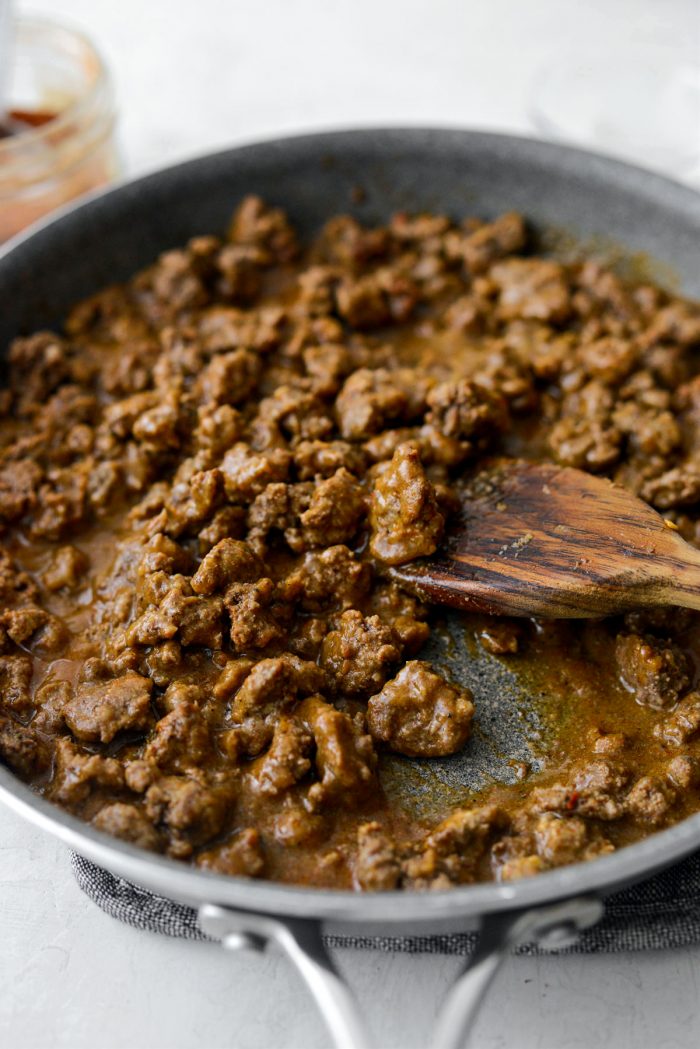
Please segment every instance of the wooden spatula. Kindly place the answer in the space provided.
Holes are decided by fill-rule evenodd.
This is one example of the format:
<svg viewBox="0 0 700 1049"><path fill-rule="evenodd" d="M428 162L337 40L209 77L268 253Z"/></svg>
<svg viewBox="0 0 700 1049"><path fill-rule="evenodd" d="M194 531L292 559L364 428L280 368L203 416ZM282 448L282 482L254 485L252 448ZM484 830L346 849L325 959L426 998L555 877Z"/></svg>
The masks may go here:
<svg viewBox="0 0 700 1049"><path fill-rule="evenodd" d="M645 503L614 483L574 469L519 461L500 461L474 478L465 488L461 518L453 524L442 547L433 557L391 569L395 578L427 600L463 609L515 616L538 616L552 618L583 618L602 617L647 606L676 605L700 609L700 553L683 540L674 528Z"/></svg>

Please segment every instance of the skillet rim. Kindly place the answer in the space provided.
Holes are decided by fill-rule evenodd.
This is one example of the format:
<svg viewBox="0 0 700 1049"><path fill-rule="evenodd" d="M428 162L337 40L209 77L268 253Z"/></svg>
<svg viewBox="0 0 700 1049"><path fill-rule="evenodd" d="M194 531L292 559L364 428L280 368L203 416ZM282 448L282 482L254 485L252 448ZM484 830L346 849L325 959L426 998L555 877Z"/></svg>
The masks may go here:
<svg viewBox="0 0 700 1049"><path fill-rule="evenodd" d="M376 893L310 888L269 881L223 875L193 867L139 848L100 831L33 792L7 769L0 765L0 801L31 822L54 835L85 858L139 886L180 902L195 906L208 903L234 907L249 912L347 923L378 924L436 923L529 907L583 895L605 895L644 879L683 859L700 846L700 812L635 844L594 860L584 861L509 883L488 882L429 892L404 890Z"/></svg>
<svg viewBox="0 0 700 1049"><path fill-rule="evenodd" d="M615 853L510 883L484 883L428 893L396 891L372 895L345 890L322 890L222 875L186 866L175 860L153 855L101 832L39 796L5 767L0 766L0 801L92 861L144 887L188 904L215 903L263 913L354 923L431 924L545 903L584 893L603 894L654 874L700 848L700 813ZM381 148L383 143L426 151L438 144L445 150L453 142L502 153L502 160L578 173L584 168L590 180L600 181L632 197L644 197L665 208L671 208L700 226L700 192L664 176L590 151L525 136L470 130L453 126L400 126L319 131L260 140L191 158L95 192L54 212L0 247L0 281L26 251L38 250L58 232L70 233L91 210L123 206L134 193L156 193L191 176L198 168L287 151L351 154L358 146Z"/></svg>

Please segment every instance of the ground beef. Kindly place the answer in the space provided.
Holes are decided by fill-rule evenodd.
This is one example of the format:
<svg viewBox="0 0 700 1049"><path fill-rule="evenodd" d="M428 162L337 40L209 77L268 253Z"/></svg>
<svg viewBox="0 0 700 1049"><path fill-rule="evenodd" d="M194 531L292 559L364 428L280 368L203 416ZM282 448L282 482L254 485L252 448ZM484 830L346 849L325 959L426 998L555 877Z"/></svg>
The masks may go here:
<svg viewBox="0 0 700 1049"><path fill-rule="evenodd" d="M276 586L270 578L262 578L253 583L234 583L229 586L225 594L224 603L230 622L230 640L235 651L267 648L272 642L283 640L285 633L284 626L276 620L274 602Z"/></svg>
<svg viewBox="0 0 700 1049"><path fill-rule="evenodd" d="M256 664L244 678L240 687L236 693L232 710L234 717L242 719L252 712L264 714L287 706L300 695L309 695L319 690L326 682L326 676L321 668L310 662L302 660L290 654L263 660Z"/></svg>
<svg viewBox="0 0 700 1049"><path fill-rule="evenodd" d="M66 643L69 636L69 631L63 622L56 616L35 605L28 605L24 607L0 612L0 645L5 649L17 646L33 653L36 658L45 659L56 655Z"/></svg>
<svg viewBox="0 0 700 1049"><path fill-rule="evenodd" d="M349 215L332 216L313 241L304 244L276 204L248 196L220 236L200 235L164 254L123 286L107 288L72 309L63 331L22 335L9 348L0 409L0 758L47 797L115 837L219 873L365 890L436 889L492 878L508 880L602 854L700 808L700 717L696 683L698 620L696 613L647 609L616 620L586 623L509 622L476 615L446 622L395 582L392 567L440 552L471 479L494 456L554 462L609 476L657 508L693 545L700 545L700 309L647 282L630 284L601 262L561 261L539 253L523 219L514 213L483 219L400 213L377 227ZM468 764L504 712L442 676L426 656L450 653L454 629L466 631L474 661L469 681L493 680L502 658L524 691L522 722L529 729L540 714L549 727L537 749L538 774L520 760L507 764L506 783L486 783L469 805L456 808L435 774L418 814L397 787L408 775L429 782L426 762L459 753Z"/></svg>
<svg viewBox="0 0 700 1049"><path fill-rule="evenodd" d="M308 507L299 517L303 537L308 546L321 547L348 542L353 538L365 513L365 501L362 489L352 476L345 468L341 467L330 477L317 484L310 499Z"/></svg>
<svg viewBox="0 0 700 1049"><path fill-rule="evenodd" d="M676 706L672 713L662 720L656 727L654 731L656 736L666 742L676 746L680 746L700 731L700 695L696 692L690 692Z"/></svg>
<svg viewBox="0 0 700 1049"><path fill-rule="evenodd" d="M471 808L457 808L409 850L402 864L403 885L417 890L446 888L452 884L474 881L495 833L506 828L508 822L505 814L497 805L490 804Z"/></svg>
<svg viewBox="0 0 700 1049"><path fill-rule="evenodd" d="M50 788L50 796L59 803L72 808L79 806L97 791L123 790L125 781L124 768L117 759L94 754L76 746L67 739L59 739L56 745L54 773Z"/></svg>
<svg viewBox="0 0 700 1049"><path fill-rule="evenodd" d="M74 697L63 706L63 715L68 726L77 739L110 743L118 733L125 730L144 731L150 723L150 698L152 683L149 679L134 673L128 673L122 677L102 683L86 683L79 686Z"/></svg>
<svg viewBox="0 0 700 1049"><path fill-rule="evenodd" d="M183 773L190 769L204 766L213 755L213 742L208 724L202 711L197 704L185 701L176 704L173 709L157 722L143 754L145 760L168 772Z"/></svg>
<svg viewBox="0 0 700 1049"><path fill-rule="evenodd" d="M359 279L347 277L343 278L336 289L336 301L338 312L353 327L360 330L381 327L391 320L389 297L378 274L373 274Z"/></svg>
<svg viewBox="0 0 700 1049"><path fill-rule="evenodd" d="M342 695L366 695L381 688L388 676L390 667L400 659L400 651L394 631L380 621L378 616L364 617L358 610L348 610L338 618L338 628L327 634L323 641L321 652L321 665L327 672L336 690Z"/></svg>
<svg viewBox="0 0 700 1049"><path fill-rule="evenodd" d="M554 814L550 811L531 819L526 818L518 820L511 833L502 839L493 849L493 862L501 881L512 881L569 863L596 858L613 850L614 846L599 830L578 816Z"/></svg>
<svg viewBox="0 0 700 1049"><path fill-rule="evenodd" d="M230 584L255 581L262 574L263 566L260 560L245 542L228 538L224 538L212 548L202 560L192 579L191 585L194 593L209 595L218 592L225 592Z"/></svg>
<svg viewBox="0 0 700 1049"><path fill-rule="evenodd" d="M264 873L265 860L260 833L255 828L248 828L235 834L231 840L222 845L199 853L196 864L204 869L235 876L258 877Z"/></svg>
<svg viewBox="0 0 700 1049"><path fill-rule="evenodd" d="M649 636L631 634L618 636L616 647L616 656L622 681L634 694L639 703L658 709L666 709L672 706L690 683L687 658L677 646L663 643Z"/></svg>
<svg viewBox="0 0 700 1049"><path fill-rule="evenodd" d="M570 309L570 294L563 267L554 261L539 259L511 259L499 263L491 268L490 277L499 290L498 309L505 319L520 318L541 320L556 324L566 320Z"/></svg>
<svg viewBox="0 0 700 1049"><path fill-rule="evenodd" d="M347 546L333 545L320 552L311 551L306 554L302 562L284 581L282 591L287 600L297 601L305 612L352 609L362 604L369 593L372 576L371 567L365 562L359 560Z"/></svg>
<svg viewBox="0 0 700 1049"><path fill-rule="evenodd" d="M159 851L162 847L162 839L150 821L136 805L128 804L121 802L116 802L102 807L92 821L93 825L98 829L130 843L152 851Z"/></svg>
<svg viewBox="0 0 700 1049"><path fill-rule="evenodd" d="M611 850L604 841L590 842L590 826L580 817L571 817L563 819L552 813L546 813L538 817L532 828L538 856L549 866L557 866L574 862L583 855L589 857Z"/></svg>
<svg viewBox="0 0 700 1049"><path fill-rule="evenodd" d="M630 770L616 761L598 758L571 769L569 781L542 788L535 788L531 793L527 809L537 814L552 812L561 815L581 815L604 821L618 820L624 812L624 796L631 777Z"/></svg>
<svg viewBox="0 0 700 1049"><path fill-rule="evenodd" d="M430 409L425 420L444 437L470 442L468 447L483 446L505 428L507 418L505 403L500 395L491 391L483 384L468 380L462 380L455 382L446 382L437 386L429 392L427 399Z"/></svg>
<svg viewBox="0 0 700 1049"><path fill-rule="evenodd" d="M378 478L372 494L369 519L372 531L370 549L376 558L388 564L400 564L434 552L443 533L445 520L438 507L435 489L426 476L418 450L413 444L398 446L388 467Z"/></svg>
<svg viewBox="0 0 700 1049"><path fill-rule="evenodd" d="M493 223L478 224L477 228L467 233L454 231L446 235L446 247L448 254L461 260L468 271L474 274L483 272L495 261L521 250L525 246L526 235L522 217L515 213L509 213L499 217Z"/></svg>
<svg viewBox="0 0 700 1049"><path fill-rule="evenodd" d="M467 689L453 685L432 671L429 663L416 660L406 663L397 676L386 684L380 693L370 698L368 705L368 727L373 738L385 743L391 750L410 756L425 757L439 757L455 753L463 747L470 734L474 711L473 696Z"/></svg>
<svg viewBox="0 0 700 1049"><path fill-rule="evenodd" d="M383 831L381 825L375 821L360 826L358 830L358 849L353 871L358 887L367 891L393 890L398 886L401 873L400 862L396 854L396 848Z"/></svg>
<svg viewBox="0 0 700 1049"><path fill-rule="evenodd" d="M89 563L87 556L75 547L69 545L59 547L53 556L51 565L43 575L43 583L49 590L58 590L62 589L73 590L79 588L84 579Z"/></svg>
<svg viewBox="0 0 700 1049"><path fill-rule="evenodd" d="M31 684L33 672L32 661L27 655L18 654L14 655L0 656L0 694L4 708L20 716L26 716L32 708L32 697Z"/></svg>
<svg viewBox="0 0 700 1049"><path fill-rule="evenodd" d="M222 623L223 601L217 597L204 597L192 593L191 585L185 577L173 576L173 582L160 601L151 605L129 628L127 639L130 644L148 646L177 637L183 646L196 645L220 649L222 641Z"/></svg>
<svg viewBox="0 0 700 1049"><path fill-rule="evenodd" d="M277 795L292 787L310 772L312 765L311 757L313 737L298 719L284 716L279 719L269 748L265 754L255 762L251 775L259 792L269 795Z"/></svg>
<svg viewBox="0 0 700 1049"><path fill-rule="evenodd" d="M42 471L36 463L28 459L19 459L0 464L0 516L4 521L9 522L19 519L25 513L36 505L37 497L36 492L42 477Z"/></svg>
<svg viewBox="0 0 700 1049"><path fill-rule="evenodd" d="M165 831L169 840L168 851L173 856L184 858L192 854L193 848L209 840L221 830L232 801L232 792L230 786L207 786L193 778L172 775L159 778L148 790L145 796L145 809L148 817L156 827Z"/></svg>
<svg viewBox="0 0 700 1049"><path fill-rule="evenodd" d="M315 849L327 840L329 821L328 813L312 810L300 799L293 799L286 797L274 816L272 827L272 833L276 842L286 848L309 847Z"/></svg>
<svg viewBox="0 0 700 1049"><path fill-rule="evenodd" d="M270 207L257 196L249 196L243 201L234 214L228 230L229 239L235 244L251 245L262 250L264 258L271 257L272 261L288 262L296 256L298 249L296 236L284 212L277 208Z"/></svg>
<svg viewBox="0 0 700 1049"><path fill-rule="evenodd" d="M310 545L314 545L312 532L310 544L302 528L301 517L309 509L314 488L311 483L302 482L298 484L271 483L255 499L249 508L247 519L249 544L261 557L265 557L269 546L277 537L280 532L287 544L295 553L301 553Z"/></svg>
<svg viewBox="0 0 700 1049"><path fill-rule="evenodd" d="M300 480L310 480L317 476L328 477L342 468L355 475L363 474L366 463L366 457L361 449L345 441L336 441L328 442L317 440L313 441L303 441L298 444L294 453L294 463Z"/></svg>
<svg viewBox="0 0 700 1049"><path fill-rule="evenodd" d="M627 795L626 800L626 808L635 820L647 825L655 825L663 822L676 798L676 791L669 783L652 776L644 776L637 781Z"/></svg>
<svg viewBox="0 0 700 1049"><path fill-rule="evenodd" d="M289 453L280 448L272 449L265 453L256 454L247 444L237 443L227 452L222 461L221 466L226 494L232 501L240 500L246 501L262 492L267 485L273 482L285 480L288 474L291 457Z"/></svg>
<svg viewBox="0 0 700 1049"><path fill-rule="evenodd" d="M0 756L11 769L23 777L28 778L34 777L43 773L49 765L51 757L49 749L38 735L30 728L25 727L4 716L0 720Z"/></svg>
<svg viewBox="0 0 700 1049"><path fill-rule="evenodd" d="M344 807L354 807L358 799L365 797L370 790L376 787L375 773L376 757L370 736L364 732L362 718L354 719L325 702L318 696L312 696L302 702L298 709L298 718L312 736L316 747L315 764L318 781L309 788L307 795L308 803L312 809L334 803Z"/></svg>
<svg viewBox="0 0 700 1049"><path fill-rule="evenodd" d="M515 654L518 650L522 633L521 627L512 621L502 620L497 621L480 631L479 640L483 648L490 653L497 655Z"/></svg>
<svg viewBox="0 0 700 1049"><path fill-rule="evenodd" d="M692 462L681 466L672 468L658 477L651 479L645 483L640 493L645 500L661 511L695 504L700 501L700 471Z"/></svg>
<svg viewBox="0 0 700 1049"><path fill-rule="evenodd" d="M386 427L391 422L399 421L408 422L419 417L425 407L427 393L431 383L422 375L409 369L391 371L381 368L374 371L362 367L353 373L345 382L336 400L336 409L340 432L346 440L355 440L370 437Z"/></svg>

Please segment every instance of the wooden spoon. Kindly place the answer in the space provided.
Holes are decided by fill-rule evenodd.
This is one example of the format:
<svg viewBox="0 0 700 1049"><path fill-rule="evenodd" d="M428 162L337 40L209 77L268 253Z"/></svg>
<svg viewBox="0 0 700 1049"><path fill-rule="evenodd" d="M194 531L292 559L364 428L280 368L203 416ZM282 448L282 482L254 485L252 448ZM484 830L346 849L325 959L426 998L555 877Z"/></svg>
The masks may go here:
<svg viewBox="0 0 700 1049"><path fill-rule="evenodd" d="M615 483L571 468L503 460L478 475L465 487L461 517L436 555L392 569L393 576L425 600L492 614L557 618L597 618L648 606L675 605L700 609L700 552L685 542L673 526L643 502Z"/></svg>

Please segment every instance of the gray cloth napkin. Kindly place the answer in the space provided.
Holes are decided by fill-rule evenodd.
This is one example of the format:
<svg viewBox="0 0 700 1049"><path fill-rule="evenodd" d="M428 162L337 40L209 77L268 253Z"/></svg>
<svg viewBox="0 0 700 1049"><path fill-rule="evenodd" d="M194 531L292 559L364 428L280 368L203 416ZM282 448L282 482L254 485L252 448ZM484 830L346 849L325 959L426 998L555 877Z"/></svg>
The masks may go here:
<svg viewBox="0 0 700 1049"><path fill-rule="evenodd" d="M567 949L567 953L592 953L685 947L700 943L700 852L658 876L609 897L606 901L604 918L597 926L583 934L577 945ZM195 910L138 887L102 869L74 853L72 857L73 870L79 886L87 896L109 915L139 929L194 940L206 940L198 925ZM472 951L477 938L473 933L435 936L379 937L328 936L327 941L330 946L373 948L389 951L417 952L464 955ZM524 954L538 953L536 947L525 945L517 951Z"/></svg>

